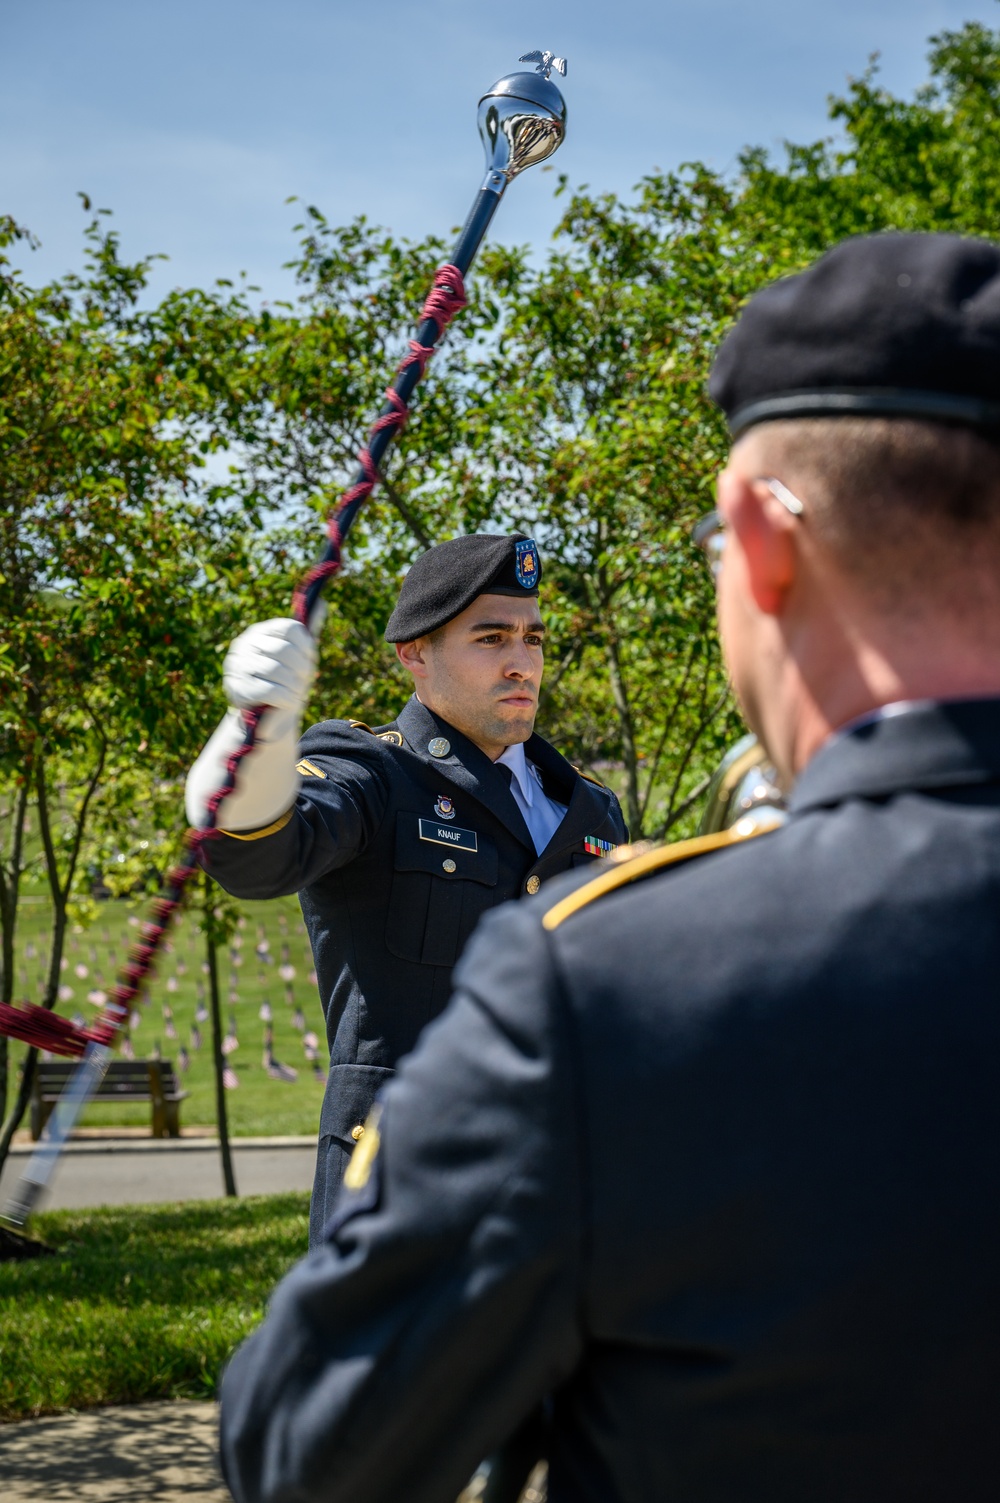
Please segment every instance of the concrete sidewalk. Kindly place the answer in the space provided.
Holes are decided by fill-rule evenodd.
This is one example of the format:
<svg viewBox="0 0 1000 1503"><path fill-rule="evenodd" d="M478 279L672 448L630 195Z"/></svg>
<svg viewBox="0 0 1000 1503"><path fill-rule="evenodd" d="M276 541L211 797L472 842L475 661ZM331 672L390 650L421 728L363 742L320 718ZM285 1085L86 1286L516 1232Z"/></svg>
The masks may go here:
<svg viewBox="0 0 1000 1503"><path fill-rule="evenodd" d="M0 1493L5 1503L232 1503L222 1479L217 1464L217 1408L213 1402L164 1402L92 1410L0 1425Z"/></svg>
<svg viewBox="0 0 1000 1503"><path fill-rule="evenodd" d="M215 1403L172 1401L97 1409L0 1425L0 1495L5 1503L234 1503L219 1470L217 1455L218 1410ZM520 1503L546 1503L544 1464L539 1464L520 1498ZM486 1476L481 1469L455 1503L480 1503Z"/></svg>
<svg viewBox="0 0 1000 1503"><path fill-rule="evenodd" d="M94 1137L70 1142L65 1149L41 1209L76 1209L107 1205L140 1204L219 1198L224 1192L218 1141L208 1137L156 1140L146 1137ZM311 1137L241 1138L232 1140L234 1172L238 1194L247 1195L311 1189L316 1159L316 1140ZM0 1198L11 1194L30 1157L33 1145L20 1142L11 1149Z"/></svg>

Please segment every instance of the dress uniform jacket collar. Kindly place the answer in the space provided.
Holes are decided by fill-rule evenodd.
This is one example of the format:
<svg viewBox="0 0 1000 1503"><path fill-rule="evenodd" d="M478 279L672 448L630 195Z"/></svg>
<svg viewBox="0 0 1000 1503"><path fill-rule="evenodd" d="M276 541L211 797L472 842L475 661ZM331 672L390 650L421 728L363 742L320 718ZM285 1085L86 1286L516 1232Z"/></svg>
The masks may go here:
<svg viewBox="0 0 1000 1503"><path fill-rule="evenodd" d="M496 813L500 813L510 832L534 854L535 845L503 771L462 733L429 710L413 695L394 721L410 750L439 768L444 776ZM551 843L562 849L593 831L606 814L607 796L585 778L550 744L535 732L525 744L525 756L539 768L546 793L567 805L567 812ZM443 738L451 744L449 754L440 758L432 757L427 748L434 738Z"/></svg>
<svg viewBox="0 0 1000 1503"><path fill-rule="evenodd" d="M937 789L1000 782L1000 697L949 701L923 701L894 706L832 736L812 758L796 784L788 804L793 814L856 797L884 797L905 789Z"/></svg>

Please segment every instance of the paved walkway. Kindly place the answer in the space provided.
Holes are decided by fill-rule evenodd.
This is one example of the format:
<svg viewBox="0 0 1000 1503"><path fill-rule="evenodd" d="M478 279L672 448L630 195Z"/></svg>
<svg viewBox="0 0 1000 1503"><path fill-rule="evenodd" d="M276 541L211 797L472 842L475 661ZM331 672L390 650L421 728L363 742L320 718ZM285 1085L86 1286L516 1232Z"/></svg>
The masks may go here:
<svg viewBox="0 0 1000 1503"><path fill-rule="evenodd" d="M100 1409L0 1425L0 1495L5 1503L234 1503L219 1471L217 1456L217 1405L209 1402L162 1402ZM544 1464L533 1473L519 1503L545 1503ZM479 1503L485 1479L480 1471L455 1503Z"/></svg>
<svg viewBox="0 0 1000 1503"><path fill-rule="evenodd" d="M158 1140L147 1138L90 1138L68 1143L41 1208L48 1209L74 1209L105 1205L140 1204L216 1198L224 1194L218 1142L209 1137ZM264 1194L311 1189L316 1157L316 1140L310 1137L242 1138L233 1140L233 1160L237 1191L242 1195ZM33 1146L21 1142L12 1148L4 1175L0 1199L13 1192L14 1186L29 1159Z"/></svg>
<svg viewBox="0 0 1000 1503"><path fill-rule="evenodd" d="M166 1402L100 1409L0 1426L0 1493L5 1503L232 1503L221 1477L216 1458L217 1411L214 1403Z"/></svg>

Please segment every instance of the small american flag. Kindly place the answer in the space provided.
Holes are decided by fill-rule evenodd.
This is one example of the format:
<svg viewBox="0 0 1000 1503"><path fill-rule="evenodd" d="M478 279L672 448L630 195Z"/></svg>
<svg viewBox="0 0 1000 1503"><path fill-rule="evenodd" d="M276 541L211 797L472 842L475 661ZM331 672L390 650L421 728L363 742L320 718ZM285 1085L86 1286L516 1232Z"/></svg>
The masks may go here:
<svg viewBox="0 0 1000 1503"><path fill-rule="evenodd" d="M298 1073L295 1068L284 1064L278 1061L271 1055L266 1065L266 1072L270 1078L290 1082L297 1080Z"/></svg>
<svg viewBox="0 0 1000 1503"><path fill-rule="evenodd" d="M234 1015L230 1013L228 1030L222 1041L221 1047L223 1055L228 1055L236 1051L239 1047L236 1019Z"/></svg>

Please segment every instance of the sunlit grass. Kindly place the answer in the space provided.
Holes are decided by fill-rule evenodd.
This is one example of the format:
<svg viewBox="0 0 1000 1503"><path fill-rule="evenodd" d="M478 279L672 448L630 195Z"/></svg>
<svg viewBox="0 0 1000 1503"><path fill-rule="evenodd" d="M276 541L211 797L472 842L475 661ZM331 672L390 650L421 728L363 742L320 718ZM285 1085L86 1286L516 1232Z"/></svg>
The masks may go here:
<svg viewBox="0 0 1000 1503"><path fill-rule="evenodd" d="M308 1238L308 1195L296 1194L152 1207L130 1207L41 1214L32 1221L31 1234L58 1250L58 1257L0 1264L0 1421L68 1409L155 1399L213 1397L222 1367L231 1351L261 1320L270 1291L289 1266L306 1251Z"/></svg>

